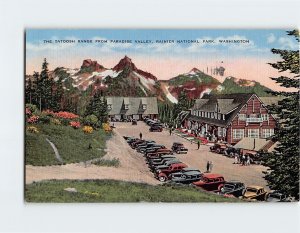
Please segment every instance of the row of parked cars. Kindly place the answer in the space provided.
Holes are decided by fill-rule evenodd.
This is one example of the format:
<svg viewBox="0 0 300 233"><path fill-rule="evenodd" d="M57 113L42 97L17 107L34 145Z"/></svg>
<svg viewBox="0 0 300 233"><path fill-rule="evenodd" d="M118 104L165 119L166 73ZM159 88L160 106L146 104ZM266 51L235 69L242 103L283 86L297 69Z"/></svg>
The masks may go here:
<svg viewBox="0 0 300 233"><path fill-rule="evenodd" d="M130 146L130 147L143 155L150 170L154 175L155 178L162 182L178 183L183 184L190 185L201 188L207 191L214 192L223 196L241 198L249 200L268 201L288 201L287 197L277 192L269 193L262 187L258 186L250 186L246 187L241 181L226 181L221 174L203 173L198 169L189 167L175 156L175 153L187 153L188 151L182 143L173 142L172 149L167 149L164 145L158 144L152 140L148 140L124 136L124 138Z"/></svg>
<svg viewBox="0 0 300 233"><path fill-rule="evenodd" d="M210 147L210 151L213 152L220 154L221 154L230 158L234 158L236 154L240 156L242 155L242 149L233 147L232 145L226 142L218 142L220 143L215 143L214 145ZM257 152L255 153L246 153L245 156L249 156L250 158L250 162L253 164L261 164L261 155Z"/></svg>
<svg viewBox="0 0 300 233"><path fill-rule="evenodd" d="M148 118L145 118L144 121L146 124L150 126L149 131L152 132L161 132L163 131L164 125L161 123L159 121Z"/></svg>

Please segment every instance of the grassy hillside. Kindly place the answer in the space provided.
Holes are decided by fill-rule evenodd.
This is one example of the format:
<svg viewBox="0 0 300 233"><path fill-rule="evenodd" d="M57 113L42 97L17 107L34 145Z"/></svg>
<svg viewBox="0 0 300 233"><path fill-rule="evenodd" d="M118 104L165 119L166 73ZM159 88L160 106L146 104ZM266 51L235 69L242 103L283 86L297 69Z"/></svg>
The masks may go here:
<svg viewBox="0 0 300 233"><path fill-rule="evenodd" d="M197 75L190 76L186 75L180 75L174 78L170 79L169 84L175 86L184 85L186 82L191 81L195 81L198 85L201 84L219 84L219 81L216 79L202 72L198 72Z"/></svg>
<svg viewBox="0 0 300 233"><path fill-rule="evenodd" d="M272 96L272 95L267 93L267 91L270 91L270 89L264 86L257 82L256 82L254 86L241 86L236 83L233 78L226 78L222 84L222 85L224 89L219 93L223 94L240 93L254 93L258 95L259 96Z"/></svg>
<svg viewBox="0 0 300 233"><path fill-rule="evenodd" d="M45 181L26 185L25 189L25 200L28 202L60 202L58 203L67 202L236 202L240 200L233 198L227 198L201 191L191 186L169 186L171 185L163 186L154 186L141 183L137 183L109 180L88 180L84 181L68 180L63 180L61 181L55 180ZM78 192L70 192L63 190L67 188L75 188Z"/></svg>
<svg viewBox="0 0 300 233"><path fill-rule="evenodd" d="M80 129L74 129L69 126L46 124L36 124L39 133L31 133L26 130L25 143L26 147L25 154L25 163L33 165L56 165L61 163L56 158L53 150L49 143L45 140L48 138L56 146L61 157L64 163L71 163L89 160L95 158L99 158L105 155L104 149L107 136L103 130L97 130L90 134L86 134ZM89 149L89 144L91 143L92 147L93 148Z"/></svg>

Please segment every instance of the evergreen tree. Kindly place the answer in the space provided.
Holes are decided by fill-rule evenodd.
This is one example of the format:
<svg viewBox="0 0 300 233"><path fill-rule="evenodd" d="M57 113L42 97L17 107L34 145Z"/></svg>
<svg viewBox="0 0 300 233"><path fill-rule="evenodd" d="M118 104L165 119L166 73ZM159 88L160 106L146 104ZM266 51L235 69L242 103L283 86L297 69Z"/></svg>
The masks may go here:
<svg viewBox="0 0 300 233"><path fill-rule="evenodd" d="M46 59L45 57L42 65L42 69L39 80L38 85L39 101L39 105L40 111L44 109L48 109L50 107L50 103L52 98L52 83L50 79L49 78L48 71L49 73L48 67L48 63Z"/></svg>
<svg viewBox="0 0 300 233"><path fill-rule="evenodd" d="M25 103L33 104L33 97L34 91L31 79L29 78L25 87Z"/></svg>
<svg viewBox="0 0 300 233"><path fill-rule="evenodd" d="M275 81L281 86L288 88L293 88L286 92L272 92L273 95L279 95L284 96L283 100L279 102L277 106L273 105L268 107L272 114L276 114L279 118L279 124L274 136L273 139L279 142L279 143L274 152L265 154L263 157L264 161L264 165L268 167L268 171L265 174L265 178L268 182L268 186L273 190L277 190L287 195L294 197L299 201L299 123L299 72L299 50L294 51L277 49L271 49L272 53L280 55L283 60L275 63L268 63L274 68L282 72L289 71L292 77L282 76L270 79ZM299 32L295 30L288 32L288 35L294 35L299 43Z"/></svg>
<svg viewBox="0 0 300 233"><path fill-rule="evenodd" d="M185 92L186 91L182 91L179 96L178 98L178 102L179 103L175 104L173 114L174 112L174 117L177 118L177 117L180 112L188 110L190 107L190 102Z"/></svg>
<svg viewBox="0 0 300 233"><path fill-rule="evenodd" d="M60 111L62 106L61 106L64 94L64 91L62 82L62 78L58 78L60 79L54 84L55 86L55 91L53 95L52 96L52 107L53 111Z"/></svg>

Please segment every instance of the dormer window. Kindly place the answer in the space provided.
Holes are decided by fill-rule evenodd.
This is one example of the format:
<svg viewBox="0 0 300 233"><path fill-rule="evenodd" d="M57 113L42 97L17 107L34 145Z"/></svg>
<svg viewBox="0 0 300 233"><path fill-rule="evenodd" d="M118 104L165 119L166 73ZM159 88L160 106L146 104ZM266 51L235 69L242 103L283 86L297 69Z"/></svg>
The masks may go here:
<svg viewBox="0 0 300 233"><path fill-rule="evenodd" d="M107 107L108 110L111 110L112 108L112 104L108 104Z"/></svg>
<svg viewBox="0 0 300 233"><path fill-rule="evenodd" d="M125 104L124 107L125 110L128 110L129 108L129 104Z"/></svg>
<svg viewBox="0 0 300 233"><path fill-rule="evenodd" d="M146 110L147 109L147 105L145 104L143 104L142 107L143 110Z"/></svg>

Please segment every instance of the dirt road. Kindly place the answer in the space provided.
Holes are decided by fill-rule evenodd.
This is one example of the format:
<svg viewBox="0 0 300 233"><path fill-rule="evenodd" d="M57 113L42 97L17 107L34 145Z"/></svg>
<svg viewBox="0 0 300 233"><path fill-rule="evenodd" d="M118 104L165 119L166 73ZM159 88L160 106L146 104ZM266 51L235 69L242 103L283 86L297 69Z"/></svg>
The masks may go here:
<svg viewBox="0 0 300 233"><path fill-rule="evenodd" d="M134 136L138 137L140 132L143 134L143 138L155 140L158 144L164 144L167 148L171 148L173 142L182 142L189 150L188 155L176 155L180 160L185 163L190 167L198 168L202 172L206 171L206 167L207 161L213 161L213 168L212 172L215 173L222 174L226 180L238 180L243 182L247 185L259 185L265 187L267 190L266 181L264 180L262 171L266 171L266 168L260 165L242 166L237 164L233 164L234 159L228 158L222 155L210 152L209 150L209 146L201 145L199 151L196 144L192 144L188 141L176 135L172 135L170 136L168 131L158 132L149 132L149 127L145 124L139 121L138 126L132 126L128 124L124 123L116 124L117 130L120 134L130 136Z"/></svg>
<svg viewBox="0 0 300 233"><path fill-rule="evenodd" d="M266 188L266 183L263 177L262 171L266 168L260 165L242 166L234 164L232 159L209 151L209 146L201 145L200 150L197 150L197 145L191 143L175 135L169 135L168 131L158 132L149 132L149 128L144 122L138 122L138 125L132 127L131 123L115 123L115 134L107 143L107 153L104 158L110 159L119 158L121 165L119 168L109 167L101 167L93 165L86 166L84 163L70 164L59 166L53 166L39 167L26 165L26 183L48 179L111 179L149 183L150 184L157 184L159 183L153 176L146 165L142 155L131 149L121 136L134 136L138 137L140 132L143 134L143 138L155 140L158 144L163 144L169 149L174 141L178 141L183 143L189 150L188 155L176 155L179 159L190 167L198 168L201 171L205 171L207 161L213 161L213 168L212 172L222 174L226 180L239 180L243 182L247 185L260 185Z"/></svg>

